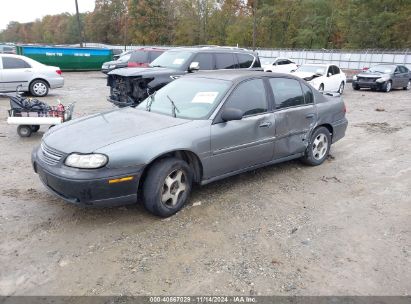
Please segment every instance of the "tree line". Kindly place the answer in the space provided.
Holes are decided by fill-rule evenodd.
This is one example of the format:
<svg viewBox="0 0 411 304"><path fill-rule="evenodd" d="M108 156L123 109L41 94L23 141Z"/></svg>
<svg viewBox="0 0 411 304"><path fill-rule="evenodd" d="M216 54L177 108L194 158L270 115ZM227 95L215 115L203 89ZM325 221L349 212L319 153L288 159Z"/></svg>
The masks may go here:
<svg viewBox="0 0 411 304"><path fill-rule="evenodd" d="M208 44L251 47L253 42L253 22L256 30L255 42L257 47L274 48L298 48L321 49L343 48L347 49L380 48L396 49L411 48L411 0L96 0L94 11L80 15L82 31L85 41L111 44L130 45L203 45ZM57 15L50 15L29 23L10 22L4 31L0 32L0 41L23 43L64 44L79 43L79 30L75 14L64 13Z"/></svg>

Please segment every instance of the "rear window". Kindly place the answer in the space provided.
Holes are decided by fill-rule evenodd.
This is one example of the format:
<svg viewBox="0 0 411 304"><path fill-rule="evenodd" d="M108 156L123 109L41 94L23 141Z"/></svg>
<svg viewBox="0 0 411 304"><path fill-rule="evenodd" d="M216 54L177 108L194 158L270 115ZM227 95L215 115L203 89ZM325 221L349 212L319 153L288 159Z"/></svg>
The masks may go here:
<svg viewBox="0 0 411 304"><path fill-rule="evenodd" d="M31 68L31 66L25 61L21 59L17 58L8 57L4 57L2 58L3 64L3 69L16 69L27 68Z"/></svg>
<svg viewBox="0 0 411 304"><path fill-rule="evenodd" d="M234 54L228 53L219 53L221 54L216 54L216 68L219 69L233 69L237 68L237 64Z"/></svg>
<svg viewBox="0 0 411 304"><path fill-rule="evenodd" d="M136 51L132 53L130 59L131 62L143 63L147 63L148 61L148 52L146 51Z"/></svg>
<svg viewBox="0 0 411 304"><path fill-rule="evenodd" d="M242 68L250 68L254 60L254 57L252 55L246 54L237 54L236 53L239 64L239 67Z"/></svg>

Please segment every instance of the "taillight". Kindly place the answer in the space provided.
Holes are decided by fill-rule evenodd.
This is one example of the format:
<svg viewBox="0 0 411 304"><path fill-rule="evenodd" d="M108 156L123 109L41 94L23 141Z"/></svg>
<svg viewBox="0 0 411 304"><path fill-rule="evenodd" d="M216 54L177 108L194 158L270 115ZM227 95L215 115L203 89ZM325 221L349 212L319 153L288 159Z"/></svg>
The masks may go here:
<svg viewBox="0 0 411 304"><path fill-rule="evenodd" d="M347 113L347 109L345 103L343 103L343 112L346 113Z"/></svg>
<svg viewBox="0 0 411 304"><path fill-rule="evenodd" d="M62 71L59 69L60 70L56 70L56 72L58 75L62 75Z"/></svg>

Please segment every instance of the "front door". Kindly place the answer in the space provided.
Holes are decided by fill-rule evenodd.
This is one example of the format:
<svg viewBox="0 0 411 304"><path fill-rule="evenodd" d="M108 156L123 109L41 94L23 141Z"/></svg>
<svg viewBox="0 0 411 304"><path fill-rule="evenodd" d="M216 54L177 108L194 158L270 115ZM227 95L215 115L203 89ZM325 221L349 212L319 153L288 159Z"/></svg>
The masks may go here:
<svg viewBox="0 0 411 304"><path fill-rule="evenodd" d="M313 100L313 93L309 87L294 79L282 78L272 78L269 82L274 96L276 111L275 110L276 132L276 138L274 152L274 158L279 159L296 154L304 152L306 148L310 131L314 125L317 117L316 110Z"/></svg>
<svg viewBox="0 0 411 304"><path fill-rule="evenodd" d="M32 68L27 62L22 59L14 57L2 56L3 70L3 78L2 83L3 81L4 90L9 91L15 91L18 85L22 85L23 90L28 90L29 81L32 77Z"/></svg>
<svg viewBox="0 0 411 304"><path fill-rule="evenodd" d="M235 89L228 98L222 108L231 108L240 109L244 114L243 119L235 121L222 122L218 120L219 116L216 117L216 123L211 126L211 169L209 173L209 178L236 171L270 161L273 155L275 128L274 114L271 112L263 80L261 79L253 79L240 83Z"/></svg>

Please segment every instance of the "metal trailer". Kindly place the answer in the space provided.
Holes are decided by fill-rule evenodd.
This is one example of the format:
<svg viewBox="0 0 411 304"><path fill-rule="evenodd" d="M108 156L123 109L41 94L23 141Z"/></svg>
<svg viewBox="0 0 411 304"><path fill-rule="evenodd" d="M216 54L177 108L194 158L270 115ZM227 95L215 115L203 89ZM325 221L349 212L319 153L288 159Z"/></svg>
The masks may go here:
<svg viewBox="0 0 411 304"><path fill-rule="evenodd" d="M18 109L14 109L8 110L9 116L7 119L7 123L11 125L18 125L17 132L20 137L30 137L31 135L39 130L41 125L49 125L51 129L54 126L70 120L72 119L74 108L75 103L71 103L71 104L65 107L64 111L58 111L55 107L50 110L46 111L27 111Z"/></svg>

